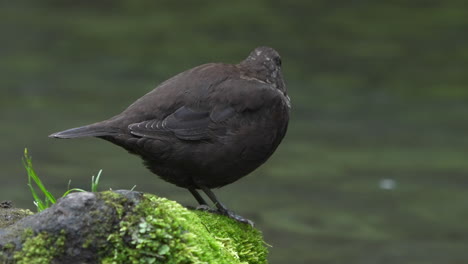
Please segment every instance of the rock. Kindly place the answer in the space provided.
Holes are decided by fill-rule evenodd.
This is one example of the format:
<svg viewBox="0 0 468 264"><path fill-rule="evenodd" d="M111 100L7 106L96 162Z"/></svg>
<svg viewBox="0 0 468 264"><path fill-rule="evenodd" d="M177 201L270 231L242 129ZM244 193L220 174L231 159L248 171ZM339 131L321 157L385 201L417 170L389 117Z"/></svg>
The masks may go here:
<svg viewBox="0 0 468 264"><path fill-rule="evenodd" d="M109 191L100 193L81 192L70 194L48 209L36 214L28 216L4 228L0 228L0 263L143 263L266 263L266 249L260 232L248 225L240 223L226 217L206 212L189 210L177 203L153 195L130 191Z"/></svg>

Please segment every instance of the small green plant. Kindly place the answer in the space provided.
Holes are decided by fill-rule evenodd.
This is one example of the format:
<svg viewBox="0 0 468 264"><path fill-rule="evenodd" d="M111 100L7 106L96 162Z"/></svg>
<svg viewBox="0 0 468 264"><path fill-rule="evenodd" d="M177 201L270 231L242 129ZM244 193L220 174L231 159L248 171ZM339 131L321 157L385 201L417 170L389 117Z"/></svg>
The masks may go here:
<svg viewBox="0 0 468 264"><path fill-rule="evenodd" d="M33 168L32 159L28 152L26 147L24 153L22 160L24 166L27 172L28 176L28 185L32 194L34 201L34 203L38 210L38 212L42 211L48 208L53 204L56 203L56 199L53 194L49 191L47 189L42 182L35 172ZM102 172L102 170L100 170L95 178L94 174L92 177L91 188L92 193L98 191L99 180ZM64 197L73 192L85 192L86 190L75 188L70 189L70 182L69 182L67 191L60 197ZM36 185L40 192L42 192L44 198L42 199L34 187L33 183Z"/></svg>

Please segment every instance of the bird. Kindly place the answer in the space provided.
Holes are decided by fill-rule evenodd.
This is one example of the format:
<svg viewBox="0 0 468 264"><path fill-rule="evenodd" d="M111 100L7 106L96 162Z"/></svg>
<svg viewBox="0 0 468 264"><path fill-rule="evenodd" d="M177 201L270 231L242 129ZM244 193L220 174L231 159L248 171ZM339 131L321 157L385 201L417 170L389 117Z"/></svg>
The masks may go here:
<svg viewBox="0 0 468 264"><path fill-rule="evenodd" d="M253 222L229 210L215 195L212 190L232 183L249 174L265 162L274 152L284 137L288 127L291 104L283 77L281 57L275 49L265 46L255 48L244 60L237 64L217 63L207 63L182 72L163 82L151 91L138 99L119 114L103 121L51 134L51 138L67 139L87 137L94 137L106 140L123 148L130 153L141 157L145 166L153 173L168 182L188 190L194 197L202 208L210 208L199 191L204 192L216 208L211 210L241 222L253 225Z"/></svg>

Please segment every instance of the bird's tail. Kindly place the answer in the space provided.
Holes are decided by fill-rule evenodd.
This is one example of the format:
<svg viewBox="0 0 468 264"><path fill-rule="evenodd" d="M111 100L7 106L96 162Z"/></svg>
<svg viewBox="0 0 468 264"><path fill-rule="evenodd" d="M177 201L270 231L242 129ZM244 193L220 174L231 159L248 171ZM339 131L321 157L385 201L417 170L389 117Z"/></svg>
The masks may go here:
<svg viewBox="0 0 468 264"><path fill-rule="evenodd" d="M93 124L85 126L74 128L51 134L49 137L54 138L69 139L73 138L88 137L94 137L103 136L116 135L118 131L117 129L104 126L99 123L95 123L97 124Z"/></svg>

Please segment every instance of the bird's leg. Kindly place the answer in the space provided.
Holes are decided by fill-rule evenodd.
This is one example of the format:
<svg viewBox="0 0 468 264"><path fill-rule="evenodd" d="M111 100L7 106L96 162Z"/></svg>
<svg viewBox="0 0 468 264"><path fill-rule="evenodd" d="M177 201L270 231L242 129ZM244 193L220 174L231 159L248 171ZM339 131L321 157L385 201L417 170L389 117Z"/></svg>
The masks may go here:
<svg viewBox="0 0 468 264"><path fill-rule="evenodd" d="M195 198L200 205L207 205L206 201L203 198L198 192L197 190L192 188L188 188L188 189Z"/></svg>
<svg viewBox="0 0 468 264"><path fill-rule="evenodd" d="M234 212L230 210L218 200L214 193L208 188L203 186L200 187L215 205L217 208L219 213L227 216L237 221L251 225L253 228L254 223L250 220L243 217L234 213Z"/></svg>

